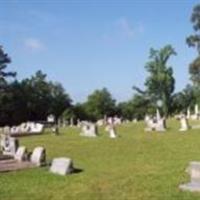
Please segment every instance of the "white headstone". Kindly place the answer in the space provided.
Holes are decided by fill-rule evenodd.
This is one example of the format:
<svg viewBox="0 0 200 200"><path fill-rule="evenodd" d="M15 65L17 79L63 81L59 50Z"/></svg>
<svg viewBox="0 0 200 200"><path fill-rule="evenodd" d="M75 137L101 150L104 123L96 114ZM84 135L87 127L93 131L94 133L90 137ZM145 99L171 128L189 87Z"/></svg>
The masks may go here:
<svg viewBox="0 0 200 200"><path fill-rule="evenodd" d="M165 126L165 119L163 118L159 118L161 119L157 120L156 125L156 131L162 131L160 132L165 131L166 131Z"/></svg>
<svg viewBox="0 0 200 200"><path fill-rule="evenodd" d="M189 128L188 121L184 115L183 114L180 118L181 129L180 127L179 131L187 131Z"/></svg>
<svg viewBox="0 0 200 200"><path fill-rule="evenodd" d="M57 158L53 159L50 169L50 172L61 175L66 175L72 173L74 169L73 167L73 163L71 159L69 158Z"/></svg>
<svg viewBox="0 0 200 200"><path fill-rule="evenodd" d="M112 127L111 129L110 127L109 133L109 137L112 138L116 138L117 136L115 129Z"/></svg>
<svg viewBox="0 0 200 200"><path fill-rule="evenodd" d="M56 122L55 121L55 116L52 114L50 114L47 118L47 122L52 123Z"/></svg>
<svg viewBox="0 0 200 200"><path fill-rule="evenodd" d="M17 149L17 153L16 151L14 158L16 159L14 160L21 161L25 161L27 158L27 150L25 146L21 146Z"/></svg>
<svg viewBox="0 0 200 200"><path fill-rule="evenodd" d="M98 132L97 128L95 124L87 123L89 124L84 124L82 128L82 131L80 135L82 136L91 137L96 137L97 136L97 132Z"/></svg>
<svg viewBox="0 0 200 200"><path fill-rule="evenodd" d="M4 156L5 155L9 155L14 156L17 150L19 145L19 141L15 138L11 137L7 135L3 135L1 138L1 148Z"/></svg>
<svg viewBox="0 0 200 200"><path fill-rule="evenodd" d="M31 162L37 166L41 166L46 163L46 152L44 148L42 147L36 147L33 151L33 152L31 156Z"/></svg>
<svg viewBox="0 0 200 200"><path fill-rule="evenodd" d="M187 119L190 119L191 118L191 114L190 109L188 106L187 113Z"/></svg>
<svg viewBox="0 0 200 200"><path fill-rule="evenodd" d="M161 118L161 116L159 110L159 109L156 109L156 119L158 122Z"/></svg>
<svg viewBox="0 0 200 200"><path fill-rule="evenodd" d="M190 162L190 164L187 170L188 174L189 172L190 178L190 182L185 184L182 184L178 187L182 190L184 190L192 192L199 192L200 190L200 162L192 161L194 162Z"/></svg>

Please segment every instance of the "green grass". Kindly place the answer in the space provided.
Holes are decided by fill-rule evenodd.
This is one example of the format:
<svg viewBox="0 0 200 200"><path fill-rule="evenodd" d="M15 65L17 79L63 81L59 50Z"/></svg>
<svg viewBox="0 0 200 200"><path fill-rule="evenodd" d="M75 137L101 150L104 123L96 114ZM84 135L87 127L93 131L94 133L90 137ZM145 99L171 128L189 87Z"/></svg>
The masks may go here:
<svg viewBox="0 0 200 200"><path fill-rule="evenodd" d="M200 194L196 193L183 192L178 189L179 184L187 182L189 178L185 170L191 160L200 161L200 129L193 130L183 133L178 132L179 121L168 121L169 130L163 134L154 132L150 133L144 132L144 127L143 123L133 124L127 124L117 128L120 138L115 140L109 139L103 129L100 129L100 137L96 138L86 138L79 136L80 129L70 128L63 130L60 136L55 136L49 133L45 133L44 135L21 138L20 143L27 146L30 151L37 146L44 146L47 151L47 158L50 162L51 158L64 156L72 158L74 162L75 167L82 169L82 172L64 177L49 173L48 168L42 168L30 169L22 171L0 174L0 200L99 200L194 200L200 199Z"/></svg>

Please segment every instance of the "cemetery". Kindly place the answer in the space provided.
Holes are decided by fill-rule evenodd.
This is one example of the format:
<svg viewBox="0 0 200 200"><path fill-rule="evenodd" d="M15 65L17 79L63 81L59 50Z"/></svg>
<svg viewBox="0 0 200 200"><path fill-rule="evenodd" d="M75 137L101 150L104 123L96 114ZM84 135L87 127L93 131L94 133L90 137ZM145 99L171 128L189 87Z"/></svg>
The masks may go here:
<svg viewBox="0 0 200 200"><path fill-rule="evenodd" d="M200 200L200 4L197 0L181 1L176 0L172 2L165 0L151 1L109 1L60 1L53 0L39 1L33 0L21 2L17 0L9 1L0 0L0 163L0 200L159 200Z"/></svg>
<svg viewBox="0 0 200 200"><path fill-rule="evenodd" d="M15 141L15 146L18 146L18 150L10 148L16 152L14 158L0 159L0 194L3 199L24 199L28 197L30 199L44 199L48 198L57 199L97 199L101 196L102 199L123 199L132 196L136 199L174 199L172 198L192 200L199 198L199 194L194 193L199 191L199 172L200 137L198 129L188 129L183 134L179 131L180 125L178 121L172 118L167 120L167 127L164 133L154 130L150 133L145 131L145 122L141 121L136 123L132 122L125 122L115 127L117 134L121 136L115 140L111 140L104 126L98 128L98 136L91 140L90 137L84 137L80 136L81 128L77 127L60 128L60 134L57 138L51 133L51 129L46 129L42 135L37 135L30 137L20 137L18 142ZM195 125L200 124L199 120L190 120L190 125ZM27 162L27 152L32 152L32 154ZM73 173L75 168L82 169L77 173ZM17 163L15 170L11 170L14 163ZM7 171L3 166L7 161ZM6 155L13 156L12 152ZM41 159L36 156L40 153ZM44 160L46 165L41 166L43 162ZM24 163L21 167L18 163ZM193 192L187 192L188 189Z"/></svg>

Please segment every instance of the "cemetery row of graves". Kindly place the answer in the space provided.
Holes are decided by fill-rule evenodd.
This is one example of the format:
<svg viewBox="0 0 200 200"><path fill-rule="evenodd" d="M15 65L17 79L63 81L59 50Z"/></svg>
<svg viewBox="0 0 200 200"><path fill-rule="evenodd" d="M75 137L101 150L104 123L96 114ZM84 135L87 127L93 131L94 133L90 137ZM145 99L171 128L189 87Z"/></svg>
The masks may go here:
<svg viewBox="0 0 200 200"><path fill-rule="evenodd" d="M0 176L12 178L18 174L24 175L26 178L26 172L34 172L31 170L44 169L39 174L47 172L51 178L59 176L63 176L73 182L70 177L82 177L86 172L86 176L88 176L88 169L82 164L78 164L77 155L70 158L70 153L65 150L59 150L56 155L52 156L50 160L48 155L50 150L47 142L48 138L52 141L53 149L50 151L53 151L57 148L56 141L60 140L65 144L64 140L69 141L77 142L76 146L83 141L87 141L89 145L98 141L108 147L102 146L102 148L108 148L111 144L111 148L108 152L110 158L112 161L112 156L117 156L111 152L116 150L118 157L123 150L121 146L121 142L124 142L124 148L128 147L129 151L137 146L131 145L131 141L138 145L143 145L150 142L145 140L149 138L156 141L158 136L170 135L171 139L190 135L194 135L195 131L199 132L200 126L198 106L197 106L193 113L188 110L187 116L181 113L172 119L164 119L161 115L158 108L153 116L147 115L145 117L144 122L136 120L131 121L122 119L117 117L109 117L99 120L95 123L87 121L83 121L77 120L77 124L72 118L67 124L57 124L53 115L50 115L47 119L46 123L38 123L30 122L24 123L16 127L10 127L6 126L1 128L1 135L0 172ZM183 163L179 171L183 178L187 174L191 177L187 184L187 179L177 179L177 185L172 185L170 188L174 190L180 195L185 193L181 191L200 192L200 162L198 160L192 160L192 156L185 165ZM32 148L25 146L24 139L30 141ZM100 147L92 147L94 148L91 152L91 156L95 158L95 149ZM133 162L133 168L135 164L126 154L127 162ZM116 160L115 163L123 166L124 161L120 164L120 160ZM131 128L132 131L129 137L127 131ZM167 140L167 138L159 138L159 142L163 143L160 140ZM104 168L97 168L97 174ZM171 121L177 126L172 128ZM83 145L81 148L85 148L86 152L88 147ZM140 142L137 137L144 137ZM43 137L47 138L42 142L41 138ZM134 157L140 157L137 153ZM104 158L101 156L102 162L104 162ZM125 169L120 172L125 173L126 169ZM71 199L77 199L76 195ZM38 171L35 171L35 175L37 176ZM133 174L128 176L136 175L133 170ZM77 131L70 134L72 130ZM186 172L182 171L181 169L186 169ZM72 144L69 148L74 148ZM10 195L6 196L9 200ZM144 130L144 136L141 131ZM108 141L101 140L105 138ZM175 135L179 132L179 136ZM119 184L122 183L118 179ZM98 195L99 191L94 195ZM192 145L195 145L194 140ZM117 149L119 145L119 152ZM158 199L154 197L151 199ZM73 184L76 185L75 181ZM104 135L102 139L102 134ZM70 176L65 176L70 174Z"/></svg>

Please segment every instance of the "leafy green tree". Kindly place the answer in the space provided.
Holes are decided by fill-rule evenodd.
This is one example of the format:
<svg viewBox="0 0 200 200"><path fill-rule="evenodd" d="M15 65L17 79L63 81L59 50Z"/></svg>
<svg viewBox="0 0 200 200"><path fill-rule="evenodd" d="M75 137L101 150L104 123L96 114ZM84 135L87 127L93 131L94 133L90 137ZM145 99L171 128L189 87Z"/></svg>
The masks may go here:
<svg viewBox="0 0 200 200"><path fill-rule="evenodd" d="M146 96L146 99L149 99L156 107L156 102L161 99L163 103L162 108L162 112L166 117L169 113L172 97L172 95L174 91L175 84L175 80L173 76L173 71L172 67L167 65L167 63L172 55L176 55L176 53L174 49L173 49L171 45L166 45L166 46L160 49L161 50L156 50L152 48L150 50L150 54L149 59L151 60L147 63L145 67L149 75L146 80L145 84L146 88L146 90L142 92L139 88L135 87L133 88L136 90L140 93Z"/></svg>
<svg viewBox="0 0 200 200"><path fill-rule="evenodd" d="M14 72L7 72L5 71L7 67L8 64L11 63L11 60L9 56L5 53L4 52L3 48L4 47L0 46L0 89L3 89L4 85L5 87L6 82L6 78L11 77L15 77L16 75L16 73Z"/></svg>
<svg viewBox="0 0 200 200"><path fill-rule="evenodd" d="M195 94L194 87L190 85L187 85L185 89L184 89L180 92L177 93L173 95L172 107L171 113L179 114L181 112L185 112L186 114L187 108L193 108L195 104L196 100L196 96Z"/></svg>
<svg viewBox="0 0 200 200"><path fill-rule="evenodd" d="M96 120L104 117L105 115L110 116L115 114L115 101L109 91L105 88L101 89L103 90L95 90L92 94L88 96L87 102L84 104L85 110L87 114L91 120Z"/></svg>
<svg viewBox="0 0 200 200"><path fill-rule="evenodd" d="M193 28L195 33L186 38L186 41L189 47L193 47L193 48L197 49L198 55L196 59L190 64L189 68L190 78L194 85L195 86L199 86L200 84L200 3L193 8L193 11L191 17L191 23L193 24Z"/></svg>
<svg viewBox="0 0 200 200"><path fill-rule="evenodd" d="M0 46L0 125L5 125L3 124L8 123L10 117L11 117L9 113L11 112L9 112L11 109L11 100L12 96L9 90L9 85L7 81L7 78L11 77L15 77L16 73L12 72L7 72L6 69L8 64L11 63L11 59L9 57L4 51L2 46Z"/></svg>
<svg viewBox="0 0 200 200"><path fill-rule="evenodd" d="M66 109L71 107L71 104L72 100L71 100L69 95L66 93L64 89L60 83L54 83L50 82L49 84L50 88L50 93L51 97L49 110L48 112L52 114L53 114L56 118L57 121L58 119Z"/></svg>
<svg viewBox="0 0 200 200"><path fill-rule="evenodd" d="M190 36L186 38L186 41L189 47L195 47L200 55L200 4L196 5L193 9L193 11L191 17L191 23L193 24L193 28L195 32L195 34L191 35Z"/></svg>

